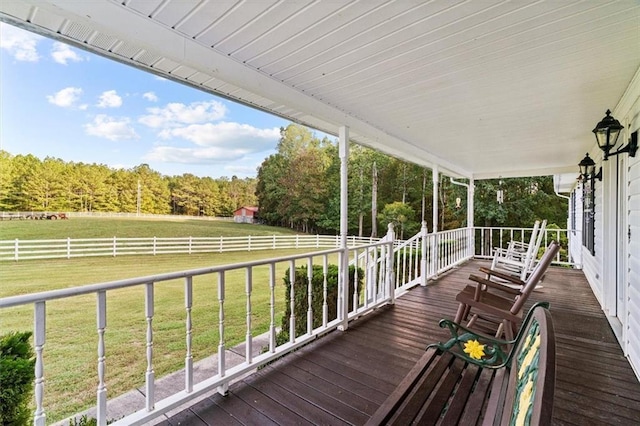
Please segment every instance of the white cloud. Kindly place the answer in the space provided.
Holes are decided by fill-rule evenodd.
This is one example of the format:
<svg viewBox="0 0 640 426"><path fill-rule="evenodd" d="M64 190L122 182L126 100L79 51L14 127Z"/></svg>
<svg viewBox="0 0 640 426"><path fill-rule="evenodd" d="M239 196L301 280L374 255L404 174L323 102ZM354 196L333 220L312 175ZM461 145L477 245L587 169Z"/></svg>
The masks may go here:
<svg viewBox="0 0 640 426"><path fill-rule="evenodd" d="M40 36L35 34L12 26L7 24L0 23L0 48L4 49L18 61L33 62L37 62L40 58L40 57L37 51L37 43L43 38Z"/></svg>
<svg viewBox="0 0 640 426"><path fill-rule="evenodd" d="M166 129L161 132L161 136L166 139L179 138L192 142L198 146L183 148L168 146L157 146L145 156L145 160L152 161L188 164L227 164L232 161L248 161L249 156L254 153L274 149L280 136L279 128L261 129L245 124L223 122L215 124L192 125L180 128ZM255 167L245 168L237 171L255 173Z"/></svg>
<svg viewBox="0 0 640 426"><path fill-rule="evenodd" d="M233 175L244 175L248 176L255 175L257 171L260 164L257 164L253 166L231 165L229 165L223 168L229 172Z"/></svg>
<svg viewBox="0 0 640 426"><path fill-rule="evenodd" d="M155 161L169 163L192 164L216 164L225 163L238 160L244 157L247 153L245 150L234 148L211 147L207 148L182 148L166 146L159 146L154 148L143 158L148 161Z"/></svg>
<svg viewBox="0 0 640 426"><path fill-rule="evenodd" d="M54 42L52 50L51 55L55 62L60 64L67 65L68 61L79 62L84 60L75 50L73 50L70 46L60 42Z"/></svg>
<svg viewBox="0 0 640 426"><path fill-rule="evenodd" d="M73 87L68 87L61 90L52 95L49 95L46 97L49 102L57 106L69 108L74 106L79 100L82 93L83 92L81 88ZM86 105L84 108L81 105L81 109L86 109Z"/></svg>
<svg viewBox="0 0 640 426"><path fill-rule="evenodd" d="M116 90L110 90L102 93L100 96L97 106L101 108L116 108L122 106L122 98L117 94Z"/></svg>
<svg viewBox="0 0 640 426"><path fill-rule="evenodd" d="M223 118L227 112L227 108L223 103L215 101L207 102L195 102L188 105L180 103L171 103L162 108L155 107L146 109L149 114L141 117L139 122L152 128L165 128L174 127L186 124L193 124L219 120Z"/></svg>
<svg viewBox="0 0 640 426"><path fill-rule="evenodd" d="M258 152L268 149L272 149L280 138L280 131L278 127L263 129L257 128L247 124L243 124L232 122L222 122L214 124L212 123L202 124L196 124L184 127L170 129L166 129L160 132L159 136L164 139L168 139L178 137L192 142L200 146L231 146L240 147L251 152Z"/></svg>
<svg viewBox="0 0 640 426"><path fill-rule="evenodd" d="M84 125L86 133L90 135L105 138L114 141L126 139L138 139L139 135L135 132L134 128L130 125L130 119L126 118L122 118L118 119L102 114L96 116L93 122Z"/></svg>
<svg viewBox="0 0 640 426"><path fill-rule="evenodd" d="M151 102L156 102L159 100L157 96L154 92L147 92L143 94L143 98Z"/></svg>

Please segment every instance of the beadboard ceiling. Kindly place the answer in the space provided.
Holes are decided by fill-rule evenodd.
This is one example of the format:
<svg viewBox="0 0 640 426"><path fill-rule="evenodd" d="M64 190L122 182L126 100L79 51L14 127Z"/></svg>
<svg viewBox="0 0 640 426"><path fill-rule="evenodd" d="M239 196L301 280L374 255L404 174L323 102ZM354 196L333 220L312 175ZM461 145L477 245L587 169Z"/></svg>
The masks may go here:
<svg viewBox="0 0 640 426"><path fill-rule="evenodd" d="M614 110L640 68L640 2L636 0L609 1L543 0L538 1L458 0L351 0L86 0L0 1L0 20L54 38L214 94L220 95L335 135L340 125L349 125L351 140L425 166L439 165L440 170L455 176L483 178L568 173L577 173L577 163L595 144L591 130L609 108Z"/></svg>

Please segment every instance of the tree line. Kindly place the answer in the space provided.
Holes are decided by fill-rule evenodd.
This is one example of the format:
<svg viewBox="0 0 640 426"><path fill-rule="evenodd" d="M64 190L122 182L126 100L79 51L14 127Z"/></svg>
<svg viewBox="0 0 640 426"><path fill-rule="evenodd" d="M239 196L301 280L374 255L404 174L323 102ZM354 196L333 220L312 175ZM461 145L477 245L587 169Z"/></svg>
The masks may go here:
<svg viewBox="0 0 640 426"><path fill-rule="evenodd" d="M6 211L63 211L86 212L117 212L203 216L230 216L237 207L256 204L255 190L256 178L220 178L200 177L190 174L175 176L165 176L144 164L128 169L115 169L102 164L91 164L64 161L60 159L48 157L42 160L32 155L12 155L5 151L0 151L0 209Z"/></svg>
<svg viewBox="0 0 640 426"><path fill-rule="evenodd" d="M306 127L292 124L282 129L276 152L263 161L255 178L198 177L189 173L178 176L165 176L144 164L128 169L115 169L102 164L75 163L49 157L42 160L32 155L13 155L0 150L0 211L49 211L118 212L204 216L229 216L240 206L259 206L259 219L268 224L292 228L301 232L337 234L340 228L340 163L337 143L325 137L320 139ZM412 235L418 231L422 220L427 220L428 229L432 230L433 187L431 170L352 143L348 160L349 234L363 236L378 236L386 233L386 224L393 221L401 237ZM567 215L567 200L555 195L551 176L475 181L474 222L476 226L503 226L530 227L536 219L546 219L564 229ZM438 177L438 230L445 230L466 226L467 188L450 182L450 178L441 173ZM502 190L504 202L498 203L496 193Z"/></svg>
<svg viewBox="0 0 640 426"><path fill-rule="evenodd" d="M281 136L276 153L265 159L258 170L256 192L262 220L269 224L289 227L304 232L337 233L340 227L340 163L337 144L327 138L318 138L307 128L293 124L281 129ZM432 219L433 197L433 170L394 158L368 148L353 144L350 149L348 164L349 230L350 234L377 236L386 232L386 223L393 222L402 235L408 236L417 232L423 219L427 221L429 230L433 229ZM476 226L502 226L531 227L536 219L546 219L564 229L567 216L567 200L556 195L551 176L475 181L474 222ZM438 179L438 230L445 230L466 226L467 193L465 187L452 183L449 177L439 174ZM498 190L503 192L502 203L497 200ZM458 179L459 182L468 184L468 180Z"/></svg>

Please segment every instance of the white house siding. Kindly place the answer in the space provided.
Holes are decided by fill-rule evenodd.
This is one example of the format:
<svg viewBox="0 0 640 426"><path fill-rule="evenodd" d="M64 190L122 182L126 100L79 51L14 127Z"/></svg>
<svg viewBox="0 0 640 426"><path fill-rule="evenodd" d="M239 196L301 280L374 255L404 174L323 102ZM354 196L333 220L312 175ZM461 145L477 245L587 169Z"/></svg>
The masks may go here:
<svg viewBox="0 0 640 426"><path fill-rule="evenodd" d="M609 319L615 334L636 373L640 379L640 151L633 158L624 153L623 171L620 176L622 188L620 196L616 191L615 174L616 160L602 161L602 154L594 142L590 155L597 163L596 169L603 166L603 182L596 181L595 208L595 226L594 239L595 255L591 254L588 249L582 247L582 260L584 273L595 295ZM640 68L612 113L625 127L620 137L627 143L632 133L640 130ZM582 226L582 203L576 203L576 227ZM582 188L578 184L574 190L576 194L576 201L582 198ZM618 197L623 201L617 214L616 207ZM616 247L616 231L619 235L621 247ZM617 289L623 289L623 297L617 298ZM621 230L616 229L616 219L621 221ZM623 250L616 260L616 253L618 249ZM630 232L631 238L627 237L627 225ZM615 304L621 302L622 306Z"/></svg>
<svg viewBox="0 0 640 426"><path fill-rule="evenodd" d="M640 161L637 154L635 159L631 159L629 169L629 191L628 189L629 203L628 222L630 227L631 237L629 245L628 280L629 280L628 304L629 312L628 311L627 347L629 359L637 374L640 378Z"/></svg>
<svg viewBox="0 0 640 426"><path fill-rule="evenodd" d="M627 302L628 308L625 335L627 355L636 373L640 378L640 151L634 158L628 157L627 176L628 180L627 195L628 199L627 222L631 238L625 238L628 242L627 281ZM627 129L631 132L636 131L640 132L640 69L630 86L629 109L624 118Z"/></svg>

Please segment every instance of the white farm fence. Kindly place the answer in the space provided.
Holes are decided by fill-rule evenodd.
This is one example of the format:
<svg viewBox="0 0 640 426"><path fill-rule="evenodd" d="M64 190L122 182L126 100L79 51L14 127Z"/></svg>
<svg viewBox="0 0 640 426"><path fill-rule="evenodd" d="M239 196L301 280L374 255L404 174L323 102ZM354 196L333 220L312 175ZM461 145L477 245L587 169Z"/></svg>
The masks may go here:
<svg viewBox="0 0 640 426"><path fill-rule="evenodd" d="M191 254L200 253L269 250L280 249L305 249L338 248L340 241L339 236L317 235L274 235L268 236L215 237L149 238L109 238L75 239L71 238L42 240L0 240L0 261L13 261L33 259L52 259L97 256L153 255L168 254ZM352 236L347 238L349 246L372 244L379 240L375 238L363 238Z"/></svg>

